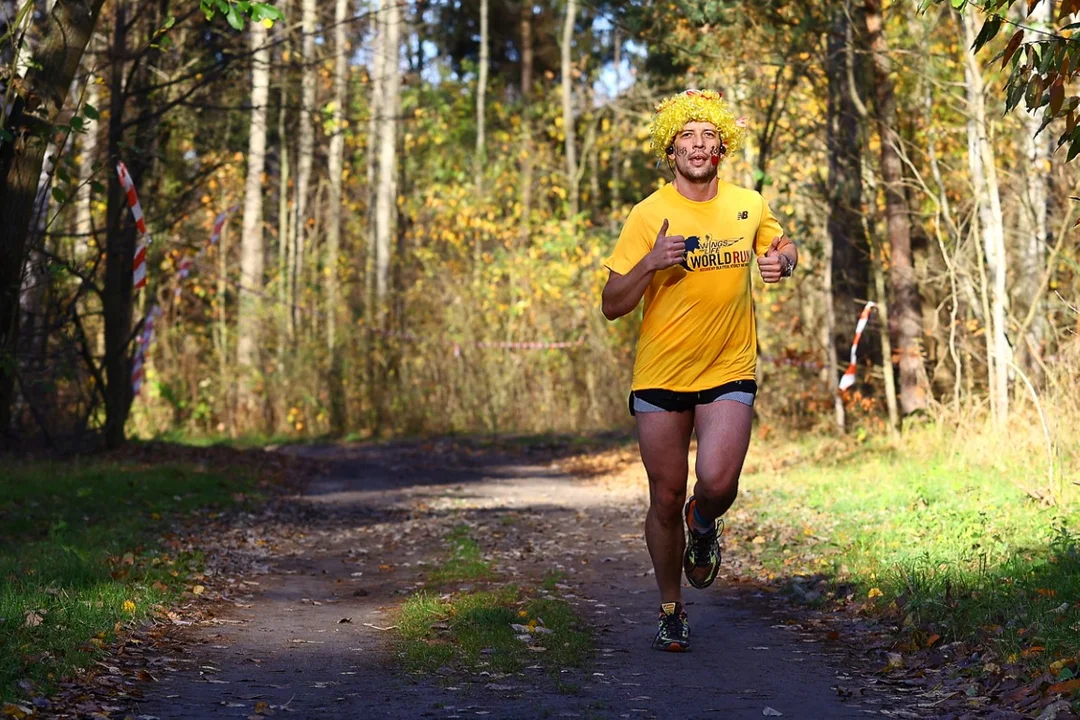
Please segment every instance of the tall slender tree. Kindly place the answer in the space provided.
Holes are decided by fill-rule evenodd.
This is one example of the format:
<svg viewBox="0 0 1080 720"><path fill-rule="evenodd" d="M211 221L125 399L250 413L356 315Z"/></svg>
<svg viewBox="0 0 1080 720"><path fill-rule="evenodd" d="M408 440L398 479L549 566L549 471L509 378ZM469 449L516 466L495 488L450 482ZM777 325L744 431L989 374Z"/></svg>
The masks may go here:
<svg viewBox="0 0 1080 720"><path fill-rule="evenodd" d="M929 403L929 383L923 362L921 342L922 322L911 248L910 210L905 192L903 166L900 150L902 140L898 131L897 105L891 59L884 24L881 0L866 0L864 7L866 27L874 79L874 101L875 116L880 142L880 164L886 204L886 221L890 255L889 277L892 295L891 312L895 325L896 337L895 350L899 356L900 394L901 411L905 416L927 408Z"/></svg>
<svg viewBox="0 0 1080 720"><path fill-rule="evenodd" d="M382 94L372 111L377 114L377 181L375 223L375 255L377 308L381 318L380 327L386 328L390 286L391 246L396 216L396 182L397 116L400 105L400 66L399 62L401 19L400 7L391 1L382 9L384 37L382 43Z"/></svg>
<svg viewBox="0 0 1080 720"><path fill-rule="evenodd" d="M995 422L1000 428L1005 425L1009 413L1008 372L1012 352L1006 334L1006 315L1008 299L1006 293L1006 269L1007 261L1004 239L1004 222L998 181L996 154L990 138L990 126L986 111L985 82L980 61L974 53L964 51L966 84L969 119L969 160L985 261L987 270L990 313L986 335L987 343L987 364L992 412ZM970 10L962 15L961 24L965 47L972 47L977 36L975 13Z"/></svg>
<svg viewBox="0 0 1080 720"><path fill-rule="evenodd" d="M290 300L292 324L294 334L298 320L298 307L300 302L301 282L304 275L306 247L308 243L310 215L309 202L314 150L314 117L316 110L317 69L315 53L316 19L316 0L301 0L302 27L301 52L301 103L298 126L297 173L295 199L295 218L293 230L293 260L290 270Z"/></svg>
<svg viewBox="0 0 1080 720"><path fill-rule="evenodd" d="M570 215L577 215L579 211L579 177L577 164L575 130L573 107L573 81L574 67L572 61L573 32L577 9L577 0L567 0L566 11L563 27L561 49L562 109L562 119L565 138L565 158Z"/></svg>
<svg viewBox="0 0 1080 720"><path fill-rule="evenodd" d="M10 426L15 384L15 368L14 361L19 321L19 296L26 249L26 240L41 168L51 133L44 131L53 126L64 104L70 85L94 28L104 0L60 2L47 17L44 37L33 53L34 62L26 74L23 85L28 91L17 95L9 107L0 107L1 125L15 141L0 141L0 253L0 435L6 434Z"/></svg>
<svg viewBox="0 0 1080 720"><path fill-rule="evenodd" d="M264 281L264 261L263 202L265 161L267 140L267 108L269 97L270 53L268 45L268 30L260 23L253 23L250 34L250 45L252 52L251 108L248 139L247 168L243 209L241 245L240 299L238 313L237 342L237 362L245 376L239 397L241 416L247 418L251 411L255 399L250 388L250 373L259 369L261 298Z"/></svg>

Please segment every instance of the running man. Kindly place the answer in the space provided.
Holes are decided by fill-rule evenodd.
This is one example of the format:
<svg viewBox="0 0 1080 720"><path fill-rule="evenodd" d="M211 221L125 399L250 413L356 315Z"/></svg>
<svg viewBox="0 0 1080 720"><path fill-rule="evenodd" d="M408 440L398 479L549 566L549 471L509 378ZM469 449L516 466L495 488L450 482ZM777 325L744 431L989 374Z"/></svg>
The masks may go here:
<svg viewBox="0 0 1080 720"><path fill-rule="evenodd" d="M791 275L798 261L797 248L786 236L759 193L717 180L717 165L740 147L745 122L736 119L719 92L688 90L658 104L651 129L652 150L671 169L674 179L632 209L611 256L604 263L611 273L602 294L602 312L610 321L628 314L645 298L629 403L630 414L636 416L640 453L649 479L650 504L645 523L645 535L660 593L661 608L654 648L669 651L689 651L689 627L681 596L681 572L695 588L707 588L718 574L723 514L733 505L751 433L752 408L756 391L756 329L751 289L751 261L755 255L762 280L771 284ZM690 434L697 435L696 486L686 500Z"/></svg>

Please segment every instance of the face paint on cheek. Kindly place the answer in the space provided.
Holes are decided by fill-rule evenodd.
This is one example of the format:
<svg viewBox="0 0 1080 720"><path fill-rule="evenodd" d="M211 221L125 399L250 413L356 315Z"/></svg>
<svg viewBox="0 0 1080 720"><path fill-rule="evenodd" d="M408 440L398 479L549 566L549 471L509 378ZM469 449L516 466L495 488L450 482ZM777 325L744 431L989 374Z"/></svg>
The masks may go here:
<svg viewBox="0 0 1080 720"><path fill-rule="evenodd" d="M712 152L711 160L711 164L715 167L719 165L720 159L720 153L718 148Z"/></svg>

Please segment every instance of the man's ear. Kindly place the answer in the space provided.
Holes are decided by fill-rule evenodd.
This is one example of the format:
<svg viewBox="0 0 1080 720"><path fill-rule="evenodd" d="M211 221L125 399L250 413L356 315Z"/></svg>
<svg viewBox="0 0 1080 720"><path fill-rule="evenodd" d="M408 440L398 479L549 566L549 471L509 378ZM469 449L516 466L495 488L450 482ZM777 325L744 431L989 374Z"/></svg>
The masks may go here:
<svg viewBox="0 0 1080 720"><path fill-rule="evenodd" d="M667 155L671 156L675 154L675 149L673 144L672 144L667 147L666 152Z"/></svg>

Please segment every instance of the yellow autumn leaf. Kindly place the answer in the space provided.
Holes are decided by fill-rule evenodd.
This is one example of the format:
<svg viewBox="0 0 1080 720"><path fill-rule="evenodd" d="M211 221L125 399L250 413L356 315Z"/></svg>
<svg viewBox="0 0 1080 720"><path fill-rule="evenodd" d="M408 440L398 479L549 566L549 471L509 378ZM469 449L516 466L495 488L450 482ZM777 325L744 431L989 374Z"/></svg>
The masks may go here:
<svg viewBox="0 0 1080 720"><path fill-rule="evenodd" d="M869 590L868 597L869 599L873 599L878 597L882 597L884 594L879 588L875 587Z"/></svg>
<svg viewBox="0 0 1080 720"><path fill-rule="evenodd" d="M129 600L124 600L122 607L124 612L130 613L134 613L136 609L136 605L133 601Z"/></svg>
<svg viewBox="0 0 1080 720"><path fill-rule="evenodd" d="M192 592L196 595L200 595L205 591L205 587L201 585L196 585L192 588Z"/></svg>

